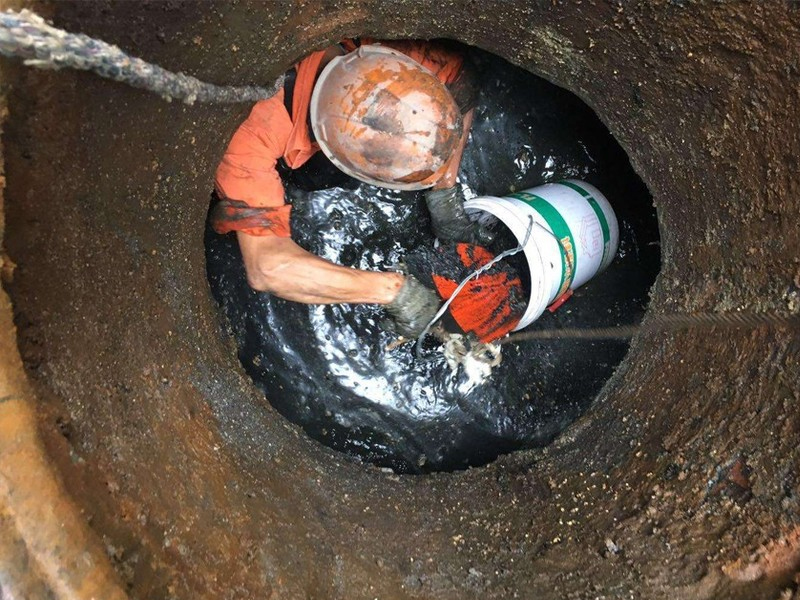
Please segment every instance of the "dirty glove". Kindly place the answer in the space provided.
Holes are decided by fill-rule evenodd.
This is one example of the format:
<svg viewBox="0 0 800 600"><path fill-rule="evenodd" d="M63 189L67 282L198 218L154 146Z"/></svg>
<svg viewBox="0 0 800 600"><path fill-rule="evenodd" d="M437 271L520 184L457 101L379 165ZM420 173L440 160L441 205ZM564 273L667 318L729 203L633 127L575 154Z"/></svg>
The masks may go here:
<svg viewBox="0 0 800 600"><path fill-rule="evenodd" d="M404 337L410 339L418 337L436 313L441 303L439 296L435 291L426 287L411 275L406 275L405 280L396 297L390 304L386 305L386 309L392 317L395 332Z"/></svg>
<svg viewBox="0 0 800 600"><path fill-rule="evenodd" d="M433 229L436 236L441 242L464 242L482 245L490 243L494 237L490 231L469 219L463 207L463 198L458 187L454 186L446 189L430 189L425 192L426 203L431 216Z"/></svg>

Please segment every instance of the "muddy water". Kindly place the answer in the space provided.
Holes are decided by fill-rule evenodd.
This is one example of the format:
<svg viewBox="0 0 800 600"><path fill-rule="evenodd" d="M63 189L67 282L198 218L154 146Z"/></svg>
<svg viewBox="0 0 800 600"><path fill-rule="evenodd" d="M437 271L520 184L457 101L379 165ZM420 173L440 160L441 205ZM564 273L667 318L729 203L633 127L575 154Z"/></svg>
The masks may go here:
<svg viewBox="0 0 800 600"><path fill-rule="evenodd" d="M476 386L463 372L452 373L434 340L427 343L421 359L416 358L410 345L387 351L394 337L380 327L386 315L377 306L306 306L254 292L247 286L235 237L206 233L208 270L212 290L230 324L244 368L280 412L319 441L359 459L405 472L458 469L481 464L514 449L545 445L586 409L627 351L626 341L564 341L532 342L504 347L502 361L485 383ZM583 287L555 314L547 313L530 327L603 326L639 321L659 265L658 231L649 193L630 167L624 153L590 110L578 98L491 55L476 52L475 59L482 77L482 90L460 177L466 195L501 194L568 177L579 177L601 188L617 212L621 228L620 255L604 273ZM308 192L290 183L287 191L293 205L293 238L303 247L334 262L364 269L393 269L412 248L434 242L421 194L389 191L351 181L349 186Z"/></svg>

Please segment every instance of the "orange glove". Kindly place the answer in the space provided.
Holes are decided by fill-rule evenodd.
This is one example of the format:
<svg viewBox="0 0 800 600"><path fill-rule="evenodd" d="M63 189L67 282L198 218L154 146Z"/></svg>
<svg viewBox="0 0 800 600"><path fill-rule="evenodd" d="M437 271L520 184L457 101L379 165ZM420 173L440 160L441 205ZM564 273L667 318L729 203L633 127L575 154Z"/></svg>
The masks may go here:
<svg viewBox="0 0 800 600"><path fill-rule="evenodd" d="M494 341L510 332L519 322L526 307L526 303L520 277L512 267L501 261L486 272L468 282L449 306L448 313L461 333L473 334L482 342ZM473 244L459 243L460 244L441 246L438 250L420 249L407 258L408 266L422 279L424 270L428 272L428 277L444 301L448 299L462 280L474 271L490 262L495 257L489 250Z"/></svg>

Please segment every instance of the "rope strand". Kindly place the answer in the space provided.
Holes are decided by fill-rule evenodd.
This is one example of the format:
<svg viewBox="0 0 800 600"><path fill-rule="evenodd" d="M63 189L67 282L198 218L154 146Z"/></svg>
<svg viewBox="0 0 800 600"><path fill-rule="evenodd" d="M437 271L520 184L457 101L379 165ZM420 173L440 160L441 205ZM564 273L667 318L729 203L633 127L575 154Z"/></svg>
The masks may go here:
<svg viewBox="0 0 800 600"><path fill-rule="evenodd" d="M791 329L800 329L800 314L785 315L776 313L697 313L693 314L677 314L653 315L639 325L627 325L599 328L565 328L523 332L511 335L499 341L502 345L531 340L574 339L588 340L629 338L639 333L686 330L697 327L705 328L756 329L763 326L776 327L785 327Z"/></svg>
<svg viewBox="0 0 800 600"><path fill-rule="evenodd" d="M156 93L166 100L178 99L187 104L200 103L230 103L251 102L272 97L284 83L281 75L270 87L242 86L219 86L203 82L196 78L182 73L174 73L138 58L130 56L114 45L80 34L73 34L49 25L43 18L27 9L18 12L9 10L0 14L0 54L7 57L23 59L25 65L43 69L71 68L93 72L102 77Z"/></svg>

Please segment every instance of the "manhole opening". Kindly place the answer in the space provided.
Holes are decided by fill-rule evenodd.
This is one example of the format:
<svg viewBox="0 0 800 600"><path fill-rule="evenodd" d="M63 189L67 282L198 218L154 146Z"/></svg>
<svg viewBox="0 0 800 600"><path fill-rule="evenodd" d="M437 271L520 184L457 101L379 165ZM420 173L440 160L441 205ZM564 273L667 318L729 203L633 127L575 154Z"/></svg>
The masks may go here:
<svg viewBox="0 0 800 600"><path fill-rule="evenodd" d="M549 444L588 407L625 356L629 343L624 340L553 340L504 345L501 361L485 380L477 382L461 365L453 371L433 340L427 342L423 358L416 357L411 344L393 348L396 336L384 330L385 311L377 305L311 305L292 302L249 288L235 234L217 235L208 227L206 234L207 269L212 291L229 322L245 370L277 410L319 442L364 461L405 473L448 471L486 464L503 453ZM480 49L462 46L475 66L480 90L468 144L461 163L458 182L466 196L499 196L570 178L593 184L607 197L619 221L619 252L607 269L575 291L572 297L554 312L547 311L527 329L606 327L639 322L646 309L649 290L660 267L658 223L650 194L632 168L624 151L589 107L575 95ZM283 173L287 200L291 205L291 238L306 250L336 263L368 270L394 270L414 248L435 243L422 193L385 190L349 178L302 184L291 173Z"/></svg>

